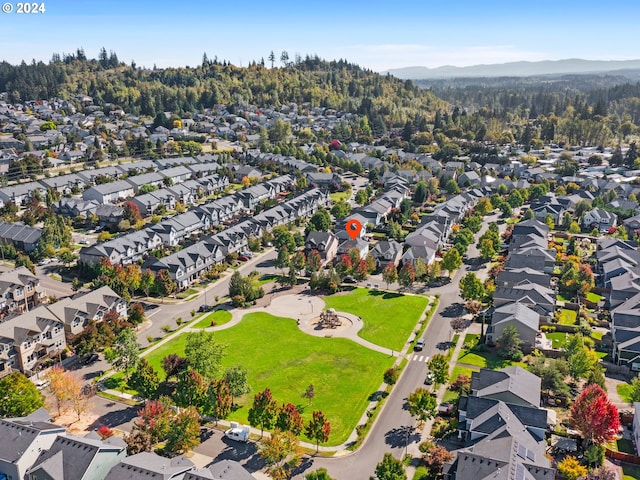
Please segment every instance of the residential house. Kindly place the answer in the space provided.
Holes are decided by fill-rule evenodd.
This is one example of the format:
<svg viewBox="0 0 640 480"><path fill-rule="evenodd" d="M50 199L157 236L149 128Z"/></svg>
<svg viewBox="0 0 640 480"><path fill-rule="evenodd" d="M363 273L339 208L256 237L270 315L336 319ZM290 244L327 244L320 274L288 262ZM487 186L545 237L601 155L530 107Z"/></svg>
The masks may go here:
<svg viewBox="0 0 640 480"><path fill-rule="evenodd" d="M236 461L225 459L210 465L205 469L198 469L188 472L184 478L184 480L255 480L255 478L243 467Z"/></svg>
<svg viewBox="0 0 640 480"><path fill-rule="evenodd" d="M85 188L86 183L78 174L71 174L61 175L53 177L40 179L39 182L41 184L47 189L55 190L63 195L68 195L81 190Z"/></svg>
<svg viewBox="0 0 640 480"><path fill-rule="evenodd" d="M315 185L322 188L329 188L333 185L341 185L341 180L340 176L335 173L317 172L307 172L306 175L307 180L310 185Z"/></svg>
<svg viewBox="0 0 640 480"><path fill-rule="evenodd" d="M135 191L132 185L126 180L117 180L112 182L97 185L86 190L82 194L82 198L85 200L94 200L100 203L112 204L134 196Z"/></svg>
<svg viewBox="0 0 640 480"><path fill-rule="evenodd" d="M409 249L405 251L401 258L403 265L408 264L415 266L415 262L421 258L425 265L430 265L434 263L436 256L436 250L427 246L421 245L412 245Z"/></svg>
<svg viewBox="0 0 640 480"><path fill-rule="evenodd" d="M251 178L262 179L262 172L255 168L247 165L245 166L241 166L235 170L234 175L235 181L240 182L244 177Z"/></svg>
<svg viewBox="0 0 640 480"><path fill-rule="evenodd" d="M0 243L9 244L13 245L17 249L28 253L34 250L38 247L42 231L40 228L32 227L27 226L20 222L12 223L0 222Z"/></svg>
<svg viewBox="0 0 640 480"><path fill-rule="evenodd" d="M307 234L305 241L305 250L307 254L315 249L320 254L322 261L323 267L333 261L336 256L338 249L339 241L335 234L331 232L318 232L312 231Z"/></svg>
<svg viewBox="0 0 640 480"><path fill-rule="evenodd" d="M344 241L338 246L337 255L338 257L344 254L348 254L351 249L357 249L359 254L360 259L365 259L369 252L369 243L361 238L357 237L355 239L351 239Z"/></svg>
<svg viewBox="0 0 640 480"><path fill-rule="evenodd" d="M143 217L149 216L155 213L158 208L162 205L167 210L171 210L175 209L176 203L175 195L167 189L159 189L145 194L139 195L128 201L135 205Z"/></svg>
<svg viewBox="0 0 640 480"><path fill-rule="evenodd" d="M187 472L193 470L195 466L193 462L183 455L171 458L162 457L154 453L146 452L142 452L124 458L109 471L104 480L138 480L142 479L165 480L183 480Z"/></svg>
<svg viewBox="0 0 640 480"><path fill-rule="evenodd" d="M67 333L71 335L76 335L82 332L87 326L90 321L99 322L103 319L105 314L110 311L117 313L122 318L127 318L127 308L126 301L118 295L109 287L105 285L95 290L85 293L79 293L71 297L67 297L47 306L48 310L54 314L57 318L64 322L64 327Z"/></svg>
<svg viewBox="0 0 640 480"><path fill-rule="evenodd" d="M95 214L98 218L98 223L100 227L108 229L115 229L124 217L124 208L123 206L107 204L101 204L96 207Z"/></svg>
<svg viewBox="0 0 640 480"><path fill-rule="evenodd" d="M136 195L140 192L140 188L145 185L155 186L161 189L164 184L165 177L159 172L150 172L132 176L130 176L125 179L128 183L132 185Z"/></svg>
<svg viewBox="0 0 640 480"><path fill-rule="evenodd" d="M32 480L102 480L113 467L126 457L126 444L122 438L114 436L102 441L98 435L93 432L84 437L67 434L59 434L49 449L42 452L31 467L27 471L27 479Z"/></svg>
<svg viewBox="0 0 640 480"><path fill-rule="evenodd" d="M187 180L187 181L167 187L166 190L173 194L177 202L179 202L185 206L191 206L201 194L204 193L204 189L201 183L195 180Z"/></svg>
<svg viewBox="0 0 640 480"><path fill-rule="evenodd" d="M458 176L457 181L458 185L462 187L476 187L481 185L481 180L479 175L474 171L465 172Z"/></svg>
<svg viewBox="0 0 640 480"><path fill-rule="evenodd" d="M65 433L65 428L46 421L37 420L27 417L8 419L0 419L0 459L0 478L8 480L20 480L27 478L26 473L42 452L47 450L52 446L58 435Z"/></svg>
<svg viewBox="0 0 640 480"><path fill-rule="evenodd" d="M19 313L30 310L42 302L45 296L45 292L40 286L40 280L34 275L26 267L22 266L12 270L0 273L0 314L2 316L14 313Z"/></svg>
<svg viewBox="0 0 640 480"><path fill-rule="evenodd" d="M529 283L515 286L510 288L508 287L496 287L493 298L496 309L506 304L515 302L519 302L538 313L543 321L549 321L553 315L555 308L555 294L553 290L539 285Z"/></svg>
<svg viewBox="0 0 640 480"><path fill-rule="evenodd" d="M29 376L33 374L45 360L58 357L61 352L66 348L63 323L49 311L46 306L42 305L27 312L5 319L0 325L0 377L8 374L15 370L21 371Z"/></svg>
<svg viewBox="0 0 640 480"><path fill-rule="evenodd" d="M38 182L29 182L8 186L3 186L0 190L0 200L4 206L10 202L19 207L25 205L35 193L37 191L44 197L46 194L46 187Z"/></svg>
<svg viewBox="0 0 640 480"><path fill-rule="evenodd" d="M100 203L94 200L84 200L77 198L69 198L63 197L52 205L52 208L56 214L64 216L73 219L77 217L84 217L85 219L90 215L95 214L96 210Z"/></svg>
<svg viewBox="0 0 640 480"><path fill-rule="evenodd" d="M171 185L181 183L191 178L193 174L185 165L180 165L173 167L158 171L166 180L170 186Z"/></svg>
<svg viewBox="0 0 640 480"><path fill-rule="evenodd" d="M225 257L217 245L204 241L200 241L175 253L169 255L157 260L151 261L146 266L156 273L162 270L167 270L173 281L175 281L179 289L187 288L190 284L196 280L206 271L210 269L216 264L221 263Z"/></svg>
<svg viewBox="0 0 640 480"><path fill-rule="evenodd" d="M582 225L584 228L588 230L596 228L601 232L607 232L612 228L616 227L617 223L617 215L606 210L597 207L584 214Z"/></svg>
<svg viewBox="0 0 640 480"><path fill-rule="evenodd" d="M540 315L522 303L517 301L512 303L508 303L494 309L490 325L488 326L486 334L486 340L488 344L494 344L498 342L506 327L510 325L516 328L522 343L523 349L530 351L536 347L536 340L539 329Z"/></svg>
<svg viewBox="0 0 640 480"><path fill-rule="evenodd" d="M371 249L370 254L376 262L376 267L380 270L382 270L390 263L397 267L402 256L402 252L403 248L401 244L392 239L388 241L384 240L380 241Z"/></svg>
<svg viewBox="0 0 640 480"><path fill-rule="evenodd" d="M444 466L443 473L446 480L475 480L483 478L526 480L555 480L555 471L546 455L546 443L545 434L550 422L547 411L539 408L541 379L519 367L510 367L498 371L483 369L472 374L470 395L461 397L459 401L459 438L465 442L465 448L458 450L455 459Z"/></svg>

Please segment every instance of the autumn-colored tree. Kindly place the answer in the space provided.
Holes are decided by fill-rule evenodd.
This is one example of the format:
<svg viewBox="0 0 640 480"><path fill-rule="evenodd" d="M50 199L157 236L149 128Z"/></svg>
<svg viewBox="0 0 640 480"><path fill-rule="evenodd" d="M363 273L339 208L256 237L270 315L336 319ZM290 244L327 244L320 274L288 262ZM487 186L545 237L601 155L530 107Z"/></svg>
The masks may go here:
<svg viewBox="0 0 640 480"><path fill-rule="evenodd" d="M114 434L113 430L107 426L103 425L96 430L98 434L103 440L112 437Z"/></svg>
<svg viewBox="0 0 640 480"><path fill-rule="evenodd" d="M339 257L339 261L336 266L336 270L340 276L344 276L351 272L352 268L352 260L350 256L346 254L343 254Z"/></svg>
<svg viewBox="0 0 640 480"><path fill-rule="evenodd" d="M597 444L601 444L609 440L614 439L620 426L620 422L618 410L615 405L611 403L603 389L596 384L587 385L571 406L571 419L573 423L582 433L586 439Z"/></svg>
<svg viewBox="0 0 640 480"><path fill-rule="evenodd" d="M182 409L172 417L170 426L166 440L165 451L172 455L184 453L200 443L200 417L198 411L195 407L182 408Z"/></svg>
<svg viewBox="0 0 640 480"><path fill-rule="evenodd" d="M51 398L57 411L57 416L61 416L68 406L72 393L69 386L70 380L70 374L60 365L54 365L45 375L46 380L49 382L48 389L51 395Z"/></svg>
<svg viewBox="0 0 640 480"><path fill-rule="evenodd" d="M467 395L470 391L471 380L469 376L464 374L458 374L456 378L452 384L450 388L452 391L460 393L460 395Z"/></svg>
<svg viewBox="0 0 640 480"><path fill-rule="evenodd" d="M315 397L315 389L313 384L310 384L306 389L304 393L303 391L302 397L308 400L308 405L311 405L313 400Z"/></svg>
<svg viewBox="0 0 640 480"><path fill-rule="evenodd" d="M179 374L182 370L186 369L188 363L187 359L176 354L172 353L164 357L162 361L162 367L165 373L166 378L168 379Z"/></svg>
<svg viewBox="0 0 640 480"><path fill-rule="evenodd" d="M155 276L151 270L147 268L141 275L139 287L144 293L148 297L150 292L154 286Z"/></svg>
<svg viewBox="0 0 640 480"><path fill-rule="evenodd" d="M297 409L295 405L291 403L282 406L278 413L275 426L282 431L289 431L298 437L304 428L304 421L300 413Z"/></svg>
<svg viewBox="0 0 640 480"><path fill-rule="evenodd" d="M124 212L122 218L128 220L132 226L143 218L138 207L135 203L129 201L124 204Z"/></svg>
<svg viewBox="0 0 640 480"><path fill-rule="evenodd" d="M432 447L429 451L423 458L425 465L429 467L429 472L435 475L440 473L445 463L451 461L454 457L452 453L445 448L439 445L437 445Z"/></svg>
<svg viewBox="0 0 640 480"><path fill-rule="evenodd" d="M293 432L276 429L269 438L264 439L259 446L259 455L264 460L267 465L267 472L270 477L275 480L284 480L291 477L294 468L300 465L302 457L303 451L300 447L298 438Z"/></svg>
<svg viewBox="0 0 640 480"><path fill-rule="evenodd" d="M241 185L245 188L250 186L251 185L251 181L249 177L247 176L243 176L241 180Z"/></svg>
<svg viewBox="0 0 640 480"><path fill-rule="evenodd" d="M356 280L362 281L366 279L369 273L369 270L366 259L360 259L357 263L354 269L353 274Z"/></svg>
<svg viewBox="0 0 640 480"><path fill-rule="evenodd" d="M263 436L264 429L272 427L276 417L278 409L276 401L273 398L270 389L268 388L255 394L252 407L248 410L248 419L251 426L261 428L261 436Z"/></svg>
<svg viewBox="0 0 640 480"><path fill-rule="evenodd" d="M310 420L306 428L306 435L311 439L316 441L317 452L319 449L319 444L328 441L331 429L329 421L321 411L314 411Z"/></svg>
<svg viewBox="0 0 640 480"><path fill-rule="evenodd" d="M322 259L319 252L314 249L307 255L306 267L307 273L313 273L319 271L321 267L322 263Z"/></svg>
<svg viewBox="0 0 640 480"><path fill-rule="evenodd" d="M173 398L177 406L183 407L192 406L196 407L198 410L202 410L205 405L207 397L207 385L204 379L199 373L194 370L189 369L180 373Z"/></svg>
<svg viewBox="0 0 640 480"><path fill-rule="evenodd" d="M410 287L415 281L416 276L415 275L415 271L412 265L408 262L403 264L398 276L398 281L402 287Z"/></svg>
<svg viewBox="0 0 640 480"><path fill-rule="evenodd" d="M397 269L393 262L389 262L384 268L382 274L383 279L387 285L387 289L389 288L389 284L396 282L398 279L398 274Z"/></svg>
<svg viewBox="0 0 640 480"><path fill-rule="evenodd" d="M208 390L206 412L217 419L223 419L227 417L232 410L233 402L233 398L230 391L229 385L225 379L214 379L209 386Z"/></svg>
<svg viewBox="0 0 640 480"><path fill-rule="evenodd" d="M177 288L177 284L172 280L168 270L164 269L157 272L154 281L154 287L157 293L161 296L168 296L172 294Z"/></svg>
<svg viewBox="0 0 640 480"><path fill-rule="evenodd" d="M574 456L568 455L562 460L558 464L558 469L561 474L569 480L576 480L579 478L584 477L587 473L587 468L581 464Z"/></svg>

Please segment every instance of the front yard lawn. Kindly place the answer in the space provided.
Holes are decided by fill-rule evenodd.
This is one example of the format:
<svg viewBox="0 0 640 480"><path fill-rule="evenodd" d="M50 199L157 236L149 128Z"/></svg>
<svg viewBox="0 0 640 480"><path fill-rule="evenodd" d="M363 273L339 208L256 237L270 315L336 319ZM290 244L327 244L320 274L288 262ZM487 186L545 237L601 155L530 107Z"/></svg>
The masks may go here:
<svg viewBox="0 0 640 480"><path fill-rule="evenodd" d="M402 349L411 333L416 327L417 322L428 304L428 298L419 296L407 295L358 288L346 294L339 294L325 297L326 308L333 308L337 311L347 312L361 317L364 325L359 334L362 338L378 345L398 351Z"/></svg>
<svg viewBox="0 0 640 480"><path fill-rule="evenodd" d="M347 201L350 198L351 194L351 189L341 192L334 192L329 194L330 197L333 203L337 203L341 200Z"/></svg>
<svg viewBox="0 0 640 480"><path fill-rule="evenodd" d="M309 420L314 410L320 410L326 414L331 425L330 445L336 445L345 441L357 424L369 402L369 397L376 392L382 381L383 372L392 366L394 358L368 349L346 339L308 336L299 330L294 320L270 315L265 313L253 313L245 316L238 326L215 333L217 340L229 346L222 364L224 369L234 365L241 365L248 370L249 383L255 393L269 387L279 404L290 401L302 410L305 422ZM150 353L146 358L162 377L161 360L170 353L184 354L186 335L183 334ZM229 419L246 423L248 409L253 399L253 393L235 401L242 406L230 415ZM301 395L309 384L314 384L316 395L311 406Z"/></svg>

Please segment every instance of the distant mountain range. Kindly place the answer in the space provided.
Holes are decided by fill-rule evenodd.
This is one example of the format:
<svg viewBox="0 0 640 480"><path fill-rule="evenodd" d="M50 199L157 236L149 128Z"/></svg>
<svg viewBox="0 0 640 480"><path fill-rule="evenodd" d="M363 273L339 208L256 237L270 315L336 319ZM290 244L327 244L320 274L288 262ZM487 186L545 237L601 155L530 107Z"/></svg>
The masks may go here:
<svg viewBox="0 0 640 480"><path fill-rule="evenodd" d="M524 61L499 64L485 64L465 67L443 66L435 68L419 67L420 66L386 70L383 74L390 74L398 78L416 80L431 79L482 77L499 77L512 76L519 77L543 75L590 74L600 74L611 73L622 74L624 70L640 70L640 60L608 61L598 61L578 59L564 59L566 60L532 62Z"/></svg>

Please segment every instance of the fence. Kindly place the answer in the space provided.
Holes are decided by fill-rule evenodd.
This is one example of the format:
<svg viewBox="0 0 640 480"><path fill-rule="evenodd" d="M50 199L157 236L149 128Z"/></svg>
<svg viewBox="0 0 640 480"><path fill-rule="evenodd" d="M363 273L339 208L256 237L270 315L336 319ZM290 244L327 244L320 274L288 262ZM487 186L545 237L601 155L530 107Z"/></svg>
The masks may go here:
<svg viewBox="0 0 640 480"><path fill-rule="evenodd" d="M636 465L640 465L640 457L636 455L629 454L612 450L605 446L605 454L608 458L622 462Z"/></svg>

